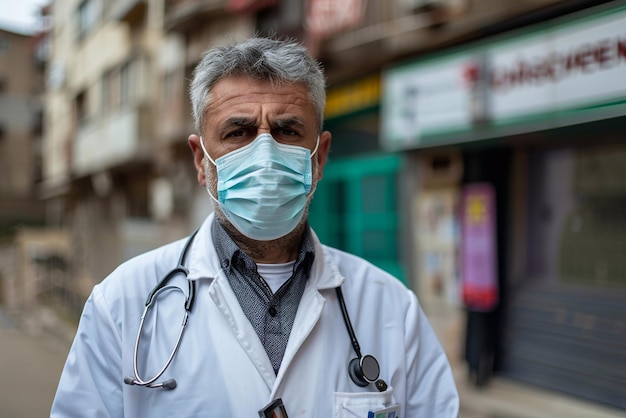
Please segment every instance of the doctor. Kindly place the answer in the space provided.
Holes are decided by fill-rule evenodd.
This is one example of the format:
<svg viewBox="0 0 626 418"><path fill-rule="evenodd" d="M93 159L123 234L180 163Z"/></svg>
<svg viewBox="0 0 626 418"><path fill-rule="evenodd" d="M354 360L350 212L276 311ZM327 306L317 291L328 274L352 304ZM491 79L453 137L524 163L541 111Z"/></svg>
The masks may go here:
<svg viewBox="0 0 626 418"><path fill-rule="evenodd" d="M289 41L255 38L240 43L207 51L196 68L190 90L197 133L188 137L199 182L216 202L214 215L209 216L193 237L169 244L124 263L93 290L85 305L76 336L65 365L51 411L51 417L274 417L368 417L369 413L391 411L384 417L458 417L459 401L449 363L414 294L399 281L364 260L321 244L307 222L307 209L322 174L332 135L321 128L325 99L325 80L321 69L302 46Z"/></svg>

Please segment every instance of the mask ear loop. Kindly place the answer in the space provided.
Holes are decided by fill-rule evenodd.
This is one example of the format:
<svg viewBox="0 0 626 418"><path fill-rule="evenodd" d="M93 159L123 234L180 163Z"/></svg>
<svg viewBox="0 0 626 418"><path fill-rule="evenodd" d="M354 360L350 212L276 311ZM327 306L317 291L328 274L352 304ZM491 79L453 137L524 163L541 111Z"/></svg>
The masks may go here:
<svg viewBox="0 0 626 418"><path fill-rule="evenodd" d="M214 166L218 166L217 165L213 159L211 158L204 145L202 136L200 136L200 144L204 154L208 159Z"/></svg>
<svg viewBox="0 0 626 418"><path fill-rule="evenodd" d="M316 153L318 149L320 142L320 138L319 133L317 137L316 145L310 156L312 158Z"/></svg>
<svg viewBox="0 0 626 418"><path fill-rule="evenodd" d="M202 149L205 156L213 165L217 167L217 165L213 159L210 156L205 147L203 143L203 138L204 137L200 136L200 144ZM215 203L219 205L219 201L215 198L211 192L208 184L207 183L206 188L206 189L210 197ZM206 177L206 172L205 174L205 179Z"/></svg>

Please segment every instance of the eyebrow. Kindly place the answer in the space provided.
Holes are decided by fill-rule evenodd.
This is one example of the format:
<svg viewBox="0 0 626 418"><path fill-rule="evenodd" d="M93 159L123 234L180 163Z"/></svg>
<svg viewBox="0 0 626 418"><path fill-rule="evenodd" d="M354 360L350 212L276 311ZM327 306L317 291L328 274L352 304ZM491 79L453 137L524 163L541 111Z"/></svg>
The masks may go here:
<svg viewBox="0 0 626 418"><path fill-rule="evenodd" d="M230 117L220 124L222 129L226 129L233 126L242 127L254 127L256 124L256 120L252 118L246 117Z"/></svg>
<svg viewBox="0 0 626 418"><path fill-rule="evenodd" d="M220 124L220 131L225 131L233 127L250 128L256 127L257 123L256 119L248 117L240 116L235 116L227 119ZM277 119L271 123L271 128L287 128L296 126L300 128L304 128L305 124L300 118L293 118Z"/></svg>
<svg viewBox="0 0 626 418"><path fill-rule="evenodd" d="M303 121L297 118L289 118L285 119L279 119L273 122L274 127L283 128L297 126L304 129L305 125Z"/></svg>

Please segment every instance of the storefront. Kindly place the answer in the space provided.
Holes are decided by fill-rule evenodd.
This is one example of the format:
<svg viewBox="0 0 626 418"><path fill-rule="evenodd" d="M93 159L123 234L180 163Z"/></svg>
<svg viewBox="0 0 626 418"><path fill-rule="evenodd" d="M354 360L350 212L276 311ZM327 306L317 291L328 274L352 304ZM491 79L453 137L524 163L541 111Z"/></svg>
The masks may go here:
<svg viewBox="0 0 626 418"><path fill-rule="evenodd" d="M399 204L401 197L399 174L403 168L401 155L382 152L379 139L380 74L373 74L345 84L331 87L328 92L324 128L332 133L331 149L322 180L318 186L310 208L309 220L322 241L327 244L363 257L402 280L406 280L402 259L402 239Z"/></svg>
<svg viewBox="0 0 626 418"><path fill-rule="evenodd" d="M382 140L386 150L403 152L420 166L421 179L411 211L417 224L418 266L426 306L439 297L439 305L454 305L493 314L487 336L493 349L489 361L495 372L536 385L626 409L626 199L626 2L620 1L607 4L392 67L383 73ZM448 220L447 247L436 247L428 218L422 209L433 205L434 196L445 196L445 206L455 206L453 221ZM493 197L477 198L477 184L491 189ZM472 229L469 221L479 219L484 227ZM432 175L433 167L442 167L443 176ZM450 208L435 213L450 213Z"/></svg>

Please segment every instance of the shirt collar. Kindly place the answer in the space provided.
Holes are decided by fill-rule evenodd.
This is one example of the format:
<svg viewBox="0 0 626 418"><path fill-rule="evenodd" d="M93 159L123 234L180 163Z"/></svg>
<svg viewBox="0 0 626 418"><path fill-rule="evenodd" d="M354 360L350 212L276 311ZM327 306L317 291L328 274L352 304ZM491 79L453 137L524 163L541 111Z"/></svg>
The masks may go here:
<svg viewBox="0 0 626 418"><path fill-rule="evenodd" d="M249 270L256 270L256 264L250 257L241 250L228 233L215 217L211 226L211 232L213 241L221 267L224 269L235 263L245 263L245 268ZM308 279L315 256L315 249L314 243L309 226L307 224L301 245L296 260L293 271L303 268L304 277Z"/></svg>
<svg viewBox="0 0 626 418"><path fill-rule="evenodd" d="M202 224L190 248L187 265L189 269L188 280L208 279L212 280L219 277L219 272L222 268L211 231L215 216L211 213ZM318 290L334 288L342 284L345 280L334 260L342 252L332 251L321 244L314 231L308 226L305 240L310 240L313 251L309 257L312 266L306 277L313 277L315 281L313 284ZM308 244L303 242L301 249L307 248Z"/></svg>

